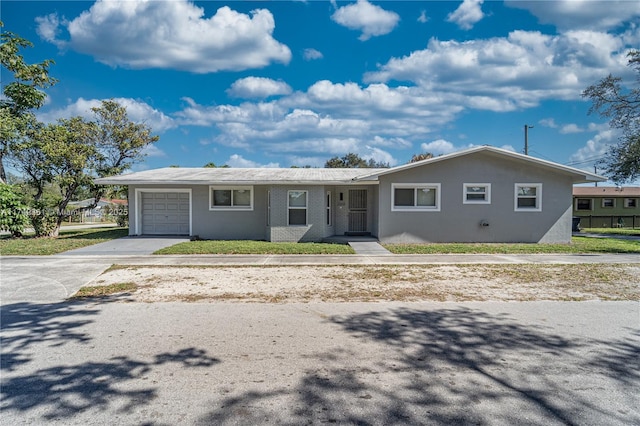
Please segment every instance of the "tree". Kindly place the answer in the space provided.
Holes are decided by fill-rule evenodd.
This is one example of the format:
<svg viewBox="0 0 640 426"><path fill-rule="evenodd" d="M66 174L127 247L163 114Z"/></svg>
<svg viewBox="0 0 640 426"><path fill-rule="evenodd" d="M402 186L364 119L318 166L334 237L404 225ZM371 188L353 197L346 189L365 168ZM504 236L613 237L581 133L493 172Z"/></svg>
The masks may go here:
<svg viewBox="0 0 640 426"><path fill-rule="evenodd" d="M390 164L382 162L377 162L372 159L366 160L362 158L357 154L353 153L349 153L341 157L337 156L327 160L324 167L327 168L388 168Z"/></svg>
<svg viewBox="0 0 640 426"><path fill-rule="evenodd" d="M49 67L55 62L49 60L34 64L27 64L20 53L21 49L34 46L31 42L20 37L13 33L3 31L0 35L0 64L2 68L10 73L13 81L6 83L7 78L3 75L3 90L4 98L0 99L0 182L6 182L6 173L4 167L5 156L10 152L10 146L21 134L28 122L32 120L31 110L40 108L44 103L47 95L40 89L45 89L55 84L57 80L49 76ZM0 20L0 28L5 25Z"/></svg>
<svg viewBox="0 0 640 426"><path fill-rule="evenodd" d="M11 233L13 237L21 237L24 229L28 222L27 207L22 201L21 197L13 187L6 184L0 183L0 230L12 232Z"/></svg>
<svg viewBox="0 0 640 426"><path fill-rule="evenodd" d="M68 216L67 205L81 193L90 195L93 201L90 205L81 208L80 211L94 208L107 191L106 187L94 184L94 178L122 173L144 158L144 148L158 140L158 136L151 135L151 129L145 125L131 122L124 107L113 101L103 101L101 106L92 109L95 116L95 121L87 121L80 117L60 120L55 124L32 123L21 142L12 146L12 159L14 166L24 174L26 181L34 192L32 200L35 213L31 218L37 236L57 236L62 221ZM45 190L53 189L55 193L55 197L43 197Z"/></svg>
<svg viewBox="0 0 640 426"><path fill-rule="evenodd" d="M213 162L208 162L202 167L207 168L228 168L230 167L226 164L222 165L223 166L218 166Z"/></svg>
<svg viewBox="0 0 640 426"><path fill-rule="evenodd" d="M635 50L628 53L629 60L627 64L636 71L636 88L626 89L621 86L622 78L610 75L584 90L582 96L591 100L592 104L588 114L597 113L610 119L609 123L612 128L620 129L622 133L619 143L610 147L607 158L600 163L604 166L604 173L616 183L620 183L633 180L640 177L640 50Z"/></svg>
<svg viewBox="0 0 640 426"><path fill-rule="evenodd" d="M433 158L433 154L429 153L421 153L419 154L414 154L409 162L410 163L412 163L428 159Z"/></svg>
<svg viewBox="0 0 640 426"><path fill-rule="evenodd" d="M91 169L97 157L96 145L88 138L90 125L79 116L69 119L61 119L57 124L39 125L30 132L30 138L24 142L15 146L15 158L20 160L16 164L27 177L28 184L35 190L32 221L37 236L57 236L62 222L68 216L67 207L80 188L90 186L93 180ZM53 199L42 199L47 186L52 186L57 190Z"/></svg>

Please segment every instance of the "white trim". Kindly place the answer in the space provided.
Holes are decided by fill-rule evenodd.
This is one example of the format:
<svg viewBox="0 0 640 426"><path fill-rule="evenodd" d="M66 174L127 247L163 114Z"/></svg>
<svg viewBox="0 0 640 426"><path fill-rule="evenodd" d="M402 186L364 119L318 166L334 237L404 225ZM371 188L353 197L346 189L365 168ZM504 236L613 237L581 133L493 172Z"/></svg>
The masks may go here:
<svg viewBox="0 0 640 426"><path fill-rule="evenodd" d="M439 212L441 209L441 183L392 183L391 188L391 211L408 212ZM435 206L398 206L395 205L395 189L414 189L414 203L417 202L416 190L421 188L423 189L428 188L435 189L436 192L435 197Z"/></svg>
<svg viewBox="0 0 640 426"><path fill-rule="evenodd" d="M221 185L209 185L209 211L254 211L254 186L243 186ZM250 206L234 206L233 204L230 206L213 206L213 190L227 190L231 191L232 204L233 202L233 191L240 190L250 190Z"/></svg>
<svg viewBox="0 0 640 426"><path fill-rule="evenodd" d="M134 231L133 235L142 235L141 225L142 223L142 210L141 193L145 192L154 193L159 193L163 192L168 193L189 193L189 236L193 236L192 229L192 216L193 212L192 199L192 189L188 188L135 188L135 193Z"/></svg>
<svg viewBox="0 0 640 426"><path fill-rule="evenodd" d="M287 226L308 226L308 219L309 197L309 190L287 190ZM291 225L289 222L290 218L289 211L293 209L294 210L305 210L305 224L297 224ZM290 199L290 192L300 192L305 193L305 207L300 207L296 206L292 207L289 205Z"/></svg>
<svg viewBox="0 0 640 426"><path fill-rule="evenodd" d="M605 209L609 209L617 207L616 206L616 198L614 197L603 197L601 201L601 208ZM612 205L610 206L606 206L605 204L605 200L610 200L612 201Z"/></svg>
<svg viewBox="0 0 640 426"><path fill-rule="evenodd" d="M542 183L514 183L514 212L542 212ZM536 208L530 208L518 207L518 198L519 200L518 191L518 187L536 187L536 197L535 195L536 202Z"/></svg>
<svg viewBox="0 0 640 426"><path fill-rule="evenodd" d="M463 183L463 204L491 204L491 183ZM486 187L485 196L485 200L467 200L467 187Z"/></svg>

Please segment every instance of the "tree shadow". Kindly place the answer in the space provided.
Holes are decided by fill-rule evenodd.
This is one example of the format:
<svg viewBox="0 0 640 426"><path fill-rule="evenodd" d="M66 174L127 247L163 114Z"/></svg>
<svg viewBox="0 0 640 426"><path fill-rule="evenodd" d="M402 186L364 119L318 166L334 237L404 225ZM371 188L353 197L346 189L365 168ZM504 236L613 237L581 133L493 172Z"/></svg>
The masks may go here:
<svg viewBox="0 0 640 426"><path fill-rule="evenodd" d="M128 356L113 357L103 362L88 362L72 365L60 365L34 370L24 366L33 361L33 353L51 347L57 347L70 344L88 344L94 338L84 330L86 325L94 322L103 304L122 300L120 298L100 298L99 303L65 302L44 304L32 303L19 303L3 305L0 311L1 331L1 363L2 383L0 387L1 411L14 411L25 413L37 408L44 420L69 418L87 410L104 410L117 408L120 412L127 413L137 406L147 403L156 397L156 388L137 386L153 369L165 364L177 364L184 368L208 368L218 364L220 360L207 354L205 350L193 347L157 354L149 361L134 359Z"/></svg>
<svg viewBox="0 0 640 426"><path fill-rule="evenodd" d="M88 324L94 322L92 318L98 314L99 310L97 306L90 306L83 302L65 302L55 303L33 303L25 302L3 305L0 311L0 324L2 351L0 371L11 370L29 361L28 351L33 345L44 344L52 347L61 346L72 342L79 343L88 343L91 339L90 335L80 329Z"/></svg>
<svg viewBox="0 0 640 426"><path fill-rule="evenodd" d="M137 360L125 356L112 358L105 362L87 362L79 365L59 366L38 370L32 374L4 379L0 392L3 410L11 410L26 412L37 407L43 412L42 418L48 420L72 417L89 409L102 411L108 408L119 407L118 412L129 413L132 409L148 402L156 397L156 389L152 387L128 389L131 385L137 383L151 372L152 368L168 363L176 363L185 368L195 368L210 367L220 362L217 358L208 356L204 350L191 347L174 352L158 354L149 362Z"/></svg>
<svg viewBox="0 0 640 426"><path fill-rule="evenodd" d="M237 422L240 415L242 422L262 421L281 424L330 423L363 425L374 424L497 424L575 424L594 423L627 424L640 421L636 412L623 412L584 394L581 386L590 386L591 374L603 379L613 376L637 388L640 382L637 376L624 375L628 363L637 362L637 346L627 342L611 343L569 339L549 332L542 327L521 324L505 314L490 314L483 311L465 308L427 310L400 308L394 310L333 317L328 319L371 350L371 345L386 356L385 360L347 351L316 354L318 368L307 369L295 387L274 389L267 392L249 391L215 403L220 406L201 419L203 424L228 424ZM274 411L279 401L286 401L291 410ZM606 344L607 350L593 358L593 348Z"/></svg>

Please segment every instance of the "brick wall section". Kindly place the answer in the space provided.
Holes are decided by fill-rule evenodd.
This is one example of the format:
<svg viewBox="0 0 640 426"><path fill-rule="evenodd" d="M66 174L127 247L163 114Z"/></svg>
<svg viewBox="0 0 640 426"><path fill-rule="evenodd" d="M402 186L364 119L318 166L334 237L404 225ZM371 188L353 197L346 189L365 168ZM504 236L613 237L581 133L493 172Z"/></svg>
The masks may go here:
<svg viewBox="0 0 640 426"><path fill-rule="evenodd" d="M325 204L326 190L324 186L273 186L270 188L271 194L271 225L267 233L270 241L279 242L321 241L323 237L329 236L326 225L325 208ZM304 190L308 191L307 207L307 226L288 226L288 190Z"/></svg>

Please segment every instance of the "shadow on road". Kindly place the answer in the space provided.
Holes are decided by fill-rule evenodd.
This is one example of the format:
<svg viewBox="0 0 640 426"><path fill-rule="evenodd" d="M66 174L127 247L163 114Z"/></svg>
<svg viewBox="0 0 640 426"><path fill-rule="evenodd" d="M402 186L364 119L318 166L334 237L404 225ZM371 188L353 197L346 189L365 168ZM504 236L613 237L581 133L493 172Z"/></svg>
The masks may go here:
<svg viewBox="0 0 640 426"><path fill-rule="evenodd" d="M103 362L88 361L80 364L71 364L62 359L58 365L37 370L29 369L28 365L32 360L34 350L42 350L42 345L51 347L74 344L89 344L93 338L82 330L99 312L99 307L81 303L64 302L51 304L20 303L1 306L1 361L2 385L0 389L0 409L8 411L29 412L35 408L44 420L70 419L74 416L87 410L103 411L109 409L126 414L136 406L145 405L156 396L156 387L147 385L153 380L145 381L155 368L165 364L173 363L183 368L193 368L210 367L219 363L219 359L207 355L205 350L192 347L153 355L151 360L140 360L127 356L114 357Z"/></svg>
<svg viewBox="0 0 640 426"><path fill-rule="evenodd" d="M602 386L613 386L632 401L640 383L637 372L629 374L629 369L636 369L640 346L632 342L577 341L553 334L540 327L519 324L507 315L493 315L482 311L464 308L426 310L404 309L333 317L328 320L359 340L377 344L388 356L385 362L369 362L369 356L339 351L318 355L318 369L306 370L295 388L277 388L268 392L251 391L216 402L219 407L200 419L203 424L227 424L261 422L275 424L330 423L365 425L372 424L522 424L523 418L534 424L632 424L640 422L640 418L634 408L620 410L610 405L611 400L599 401L598 392L603 392ZM285 401L290 410L274 410L277 401Z"/></svg>

